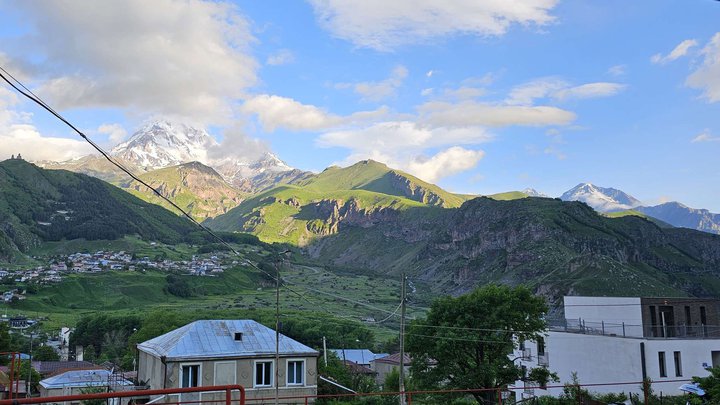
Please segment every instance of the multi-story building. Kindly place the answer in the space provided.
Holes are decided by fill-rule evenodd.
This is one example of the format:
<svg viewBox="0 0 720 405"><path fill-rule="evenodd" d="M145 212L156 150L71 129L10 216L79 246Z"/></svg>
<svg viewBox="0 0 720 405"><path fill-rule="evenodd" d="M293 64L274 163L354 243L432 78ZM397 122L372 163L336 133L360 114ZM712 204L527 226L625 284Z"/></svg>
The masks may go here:
<svg viewBox="0 0 720 405"><path fill-rule="evenodd" d="M629 384L649 379L653 381L653 390L668 395L679 395L678 387L693 376L708 376L707 368L720 366L720 300L691 298L590 297L564 297L564 319L550 323L550 328L544 339L522 342L514 354L517 363L527 369L543 366L558 374L561 384L571 381L574 372L582 384L603 384L592 386L590 390L601 393L614 392L642 393L641 384ZM562 394L562 388L521 390L523 397ZM517 381L514 388L537 386L533 381Z"/></svg>

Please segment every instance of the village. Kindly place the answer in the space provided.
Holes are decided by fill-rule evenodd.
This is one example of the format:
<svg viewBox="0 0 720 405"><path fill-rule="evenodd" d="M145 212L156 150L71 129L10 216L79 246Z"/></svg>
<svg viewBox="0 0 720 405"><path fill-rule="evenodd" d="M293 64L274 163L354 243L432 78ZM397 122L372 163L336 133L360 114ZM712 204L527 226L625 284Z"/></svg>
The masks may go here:
<svg viewBox="0 0 720 405"><path fill-rule="evenodd" d="M19 283L43 284L58 283L62 282L64 277L70 274L85 273L90 274L111 271L132 271L143 272L149 269L170 272L179 272L183 274L194 276L214 276L223 272L231 265L246 264L247 260L230 259L221 253L209 255L195 255L189 260L176 261L165 259L153 259L147 256L139 257L124 251L98 251L94 253L76 253L54 257L44 266L16 270L0 269L0 282L4 285ZM14 288L3 292L2 298L5 303L26 299L26 291L21 288Z"/></svg>

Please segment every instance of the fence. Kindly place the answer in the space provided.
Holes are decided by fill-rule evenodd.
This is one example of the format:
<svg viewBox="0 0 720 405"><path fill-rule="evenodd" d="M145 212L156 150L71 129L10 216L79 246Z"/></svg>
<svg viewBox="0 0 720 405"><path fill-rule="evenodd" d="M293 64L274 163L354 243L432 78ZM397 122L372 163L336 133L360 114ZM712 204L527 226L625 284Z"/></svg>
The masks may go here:
<svg viewBox="0 0 720 405"><path fill-rule="evenodd" d="M138 398L137 403L150 403L145 400L155 396L159 399L167 398L167 395L188 393L219 392L224 392L226 397L222 400L198 400L182 401L180 396L178 401L167 402L155 401L151 401L154 405L165 404L198 404L223 403L226 405L244 405L246 402L246 395L244 387L237 385L226 385L222 386L198 387L162 389L137 391L107 392L59 396L39 397L17 398L4 400L0 400L0 405L44 404L45 403L53 404L62 403L93 403L90 401L105 400L110 404L110 400L119 400L126 398ZM233 391L239 392L239 400L233 400L232 395ZM119 403L115 401L111 403Z"/></svg>
<svg viewBox="0 0 720 405"><path fill-rule="evenodd" d="M714 325L644 325L599 321L601 322L592 322L581 319L561 319L559 320L549 320L549 326L550 330L587 334L606 335L612 336L629 337L664 338L720 338L720 326Z"/></svg>

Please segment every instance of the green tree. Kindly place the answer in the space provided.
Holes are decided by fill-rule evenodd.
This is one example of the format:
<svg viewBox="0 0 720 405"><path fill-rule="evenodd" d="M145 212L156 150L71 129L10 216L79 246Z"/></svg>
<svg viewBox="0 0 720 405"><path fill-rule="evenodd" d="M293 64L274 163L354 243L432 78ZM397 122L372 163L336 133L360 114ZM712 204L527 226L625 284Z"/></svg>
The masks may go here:
<svg viewBox="0 0 720 405"><path fill-rule="evenodd" d="M59 361L59 356L52 347L48 346L41 346L33 349L33 360L38 361Z"/></svg>
<svg viewBox="0 0 720 405"><path fill-rule="evenodd" d="M507 286L489 285L457 298L445 297L433 302L426 319L413 322L408 331L406 339L407 350L412 356L411 372L417 385L423 388L467 389L476 388L501 388L521 378L522 370L512 360L510 356L518 341L539 339L547 328L543 316L547 311L547 306L543 298L534 296L526 287L511 288ZM474 395L476 400L494 400L495 392L491 391L487 393Z"/></svg>

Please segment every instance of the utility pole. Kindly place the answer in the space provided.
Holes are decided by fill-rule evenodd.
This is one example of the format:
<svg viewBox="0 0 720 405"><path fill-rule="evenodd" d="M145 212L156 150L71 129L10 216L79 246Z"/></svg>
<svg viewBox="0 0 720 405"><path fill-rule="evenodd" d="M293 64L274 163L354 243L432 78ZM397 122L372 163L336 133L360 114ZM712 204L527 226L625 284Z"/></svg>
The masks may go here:
<svg viewBox="0 0 720 405"><path fill-rule="evenodd" d="M323 349L325 366L327 367L328 362L327 357L327 353L326 338L327 337L323 336Z"/></svg>
<svg viewBox="0 0 720 405"><path fill-rule="evenodd" d="M400 399L399 402L400 405L405 405L405 398L404 375L404 346L405 324L405 310L406 312L405 303L405 289L406 279L404 271L401 276L401 307L400 330L400 359L399 382Z"/></svg>
<svg viewBox="0 0 720 405"><path fill-rule="evenodd" d="M280 264L278 261L276 268L276 331L275 335L276 339L275 368L275 405L279 405L279 340L280 318Z"/></svg>

